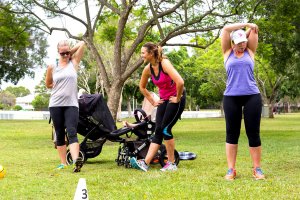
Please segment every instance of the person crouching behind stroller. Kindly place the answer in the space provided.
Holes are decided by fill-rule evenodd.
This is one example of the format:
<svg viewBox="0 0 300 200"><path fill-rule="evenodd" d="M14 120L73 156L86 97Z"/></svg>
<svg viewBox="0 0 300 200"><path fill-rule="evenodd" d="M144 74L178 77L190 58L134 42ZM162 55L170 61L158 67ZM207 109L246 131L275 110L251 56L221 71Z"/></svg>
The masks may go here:
<svg viewBox="0 0 300 200"><path fill-rule="evenodd" d="M155 135L151 143L145 159L138 160L133 156L130 161L132 167L146 172L149 168L149 164L156 154L164 138L168 159L167 163L160 171L173 171L177 170L174 157L175 143L172 132L172 128L178 120L184 110L185 102L184 81L168 59L162 54L162 48L155 44L148 42L141 47L141 56L145 63L148 63L143 70L139 85L140 91L148 100L153 106L157 107ZM158 87L160 99L155 101L152 95L146 88L150 76L155 85Z"/></svg>
<svg viewBox="0 0 300 200"><path fill-rule="evenodd" d="M67 150L65 140L66 131L69 141L69 146L74 165L73 172L80 172L81 168L83 164L83 160L79 156L79 149L80 149L77 136L77 127L79 118L77 82L77 76L78 66L83 55L85 44L84 42L79 42L71 49L68 41L64 40L58 43L57 48L60 57L57 63L48 65L46 76L46 87L51 89L51 94L49 104L49 109L56 133L57 141L57 148L61 163L56 169L64 169L66 166L66 152Z"/></svg>

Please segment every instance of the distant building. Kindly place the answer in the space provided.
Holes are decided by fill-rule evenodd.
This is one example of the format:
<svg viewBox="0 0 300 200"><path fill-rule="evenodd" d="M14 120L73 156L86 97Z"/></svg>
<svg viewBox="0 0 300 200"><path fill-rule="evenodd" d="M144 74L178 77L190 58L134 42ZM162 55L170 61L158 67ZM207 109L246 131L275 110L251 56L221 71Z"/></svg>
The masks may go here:
<svg viewBox="0 0 300 200"><path fill-rule="evenodd" d="M34 100L35 96L31 94L23 97L17 97L16 100L16 105L18 105L22 107L24 111L25 110L33 111L34 109L32 105L32 101Z"/></svg>

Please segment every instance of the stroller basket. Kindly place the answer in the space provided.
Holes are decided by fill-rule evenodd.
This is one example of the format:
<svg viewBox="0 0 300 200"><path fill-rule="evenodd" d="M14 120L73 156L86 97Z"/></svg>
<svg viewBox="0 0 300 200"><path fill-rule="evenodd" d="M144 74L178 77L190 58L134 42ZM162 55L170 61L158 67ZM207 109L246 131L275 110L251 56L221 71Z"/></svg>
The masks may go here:
<svg viewBox="0 0 300 200"><path fill-rule="evenodd" d="M103 146L103 145L106 141L106 140L105 138L101 138L95 141L87 141L86 143L86 147L89 149L99 148Z"/></svg>
<svg viewBox="0 0 300 200"><path fill-rule="evenodd" d="M106 138L99 138L99 139L95 141L87 140L87 141L80 144L80 150L84 152L85 157L85 161L88 158L93 158L97 156L101 153L103 145L106 141Z"/></svg>

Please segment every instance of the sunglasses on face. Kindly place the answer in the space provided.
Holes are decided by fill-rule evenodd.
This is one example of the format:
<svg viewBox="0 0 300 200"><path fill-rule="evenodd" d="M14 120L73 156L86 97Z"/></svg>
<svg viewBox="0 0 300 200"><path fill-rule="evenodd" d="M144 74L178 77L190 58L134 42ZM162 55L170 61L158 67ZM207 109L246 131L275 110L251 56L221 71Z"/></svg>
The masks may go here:
<svg viewBox="0 0 300 200"><path fill-rule="evenodd" d="M68 55L66 56L70 55L70 51L66 51L68 52L62 52L58 53L62 56Z"/></svg>

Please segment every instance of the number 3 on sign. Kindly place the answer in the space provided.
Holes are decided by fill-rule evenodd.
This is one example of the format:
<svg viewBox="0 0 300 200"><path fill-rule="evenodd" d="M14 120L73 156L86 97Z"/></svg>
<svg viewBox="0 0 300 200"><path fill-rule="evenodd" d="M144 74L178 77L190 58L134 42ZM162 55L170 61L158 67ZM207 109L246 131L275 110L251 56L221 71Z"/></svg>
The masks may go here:
<svg viewBox="0 0 300 200"><path fill-rule="evenodd" d="M82 199L87 199L88 198L87 189L82 189Z"/></svg>

